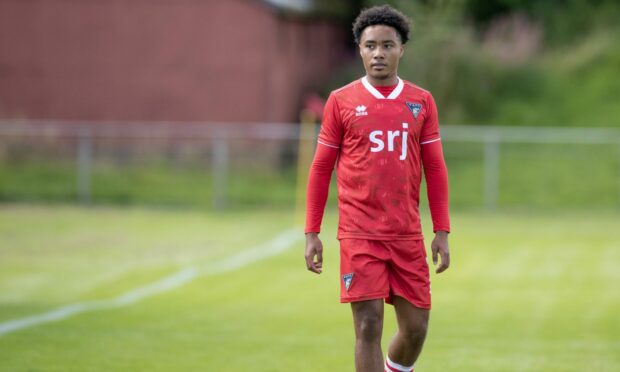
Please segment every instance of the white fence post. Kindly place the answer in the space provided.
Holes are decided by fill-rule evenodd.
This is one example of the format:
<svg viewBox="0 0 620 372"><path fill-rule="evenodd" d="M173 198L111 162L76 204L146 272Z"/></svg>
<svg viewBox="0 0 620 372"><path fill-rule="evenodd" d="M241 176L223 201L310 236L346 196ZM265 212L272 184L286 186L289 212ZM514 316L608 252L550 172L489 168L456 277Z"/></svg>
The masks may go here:
<svg viewBox="0 0 620 372"><path fill-rule="evenodd" d="M227 131L223 128L217 128L212 139L212 183L213 190L212 204L215 209L224 209L227 204L227 192L228 164L229 152Z"/></svg>
<svg viewBox="0 0 620 372"><path fill-rule="evenodd" d="M93 150L92 141L92 132L90 128L80 126L78 134L77 163L77 188L78 200L83 204L89 204L92 200L91 180L92 166L92 154Z"/></svg>
<svg viewBox="0 0 620 372"><path fill-rule="evenodd" d="M489 130L484 141L484 176L483 197L485 209L495 210L498 204L499 188L499 171L500 141L499 134L493 130Z"/></svg>

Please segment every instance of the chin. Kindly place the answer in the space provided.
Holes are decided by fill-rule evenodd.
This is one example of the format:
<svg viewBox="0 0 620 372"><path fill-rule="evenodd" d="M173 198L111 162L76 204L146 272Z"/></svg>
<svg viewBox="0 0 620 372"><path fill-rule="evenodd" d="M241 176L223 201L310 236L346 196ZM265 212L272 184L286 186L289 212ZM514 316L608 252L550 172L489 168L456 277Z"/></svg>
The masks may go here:
<svg viewBox="0 0 620 372"><path fill-rule="evenodd" d="M367 74L374 79L380 80L384 80L389 78L393 75L389 72L372 72Z"/></svg>

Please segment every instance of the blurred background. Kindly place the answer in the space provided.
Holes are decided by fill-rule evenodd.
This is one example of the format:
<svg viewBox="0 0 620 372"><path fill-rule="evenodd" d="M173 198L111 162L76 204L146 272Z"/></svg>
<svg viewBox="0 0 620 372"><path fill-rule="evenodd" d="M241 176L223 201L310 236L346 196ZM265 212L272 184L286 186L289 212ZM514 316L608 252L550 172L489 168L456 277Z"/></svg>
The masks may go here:
<svg viewBox="0 0 620 372"><path fill-rule="evenodd" d="M420 370L434 371L620 371L620 244L620 2L616 0L385 0L0 0L0 370L182 370L333 371L352 370L352 333L348 307L337 304L336 194L333 180L322 234L326 248L326 272L318 278L306 274L301 253L305 187L323 106L329 92L365 74L351 34L351 24L362 8L388 2L413 19L412 37L399 68L399 76L431 91L438 105L444 150L450 176L453 267L445 274L433 277L434 315ZM426 238L431 236L424 192L421 198ZM386 333L394 330L393 316L386 317Z"/></svg>
<svg viewBox="0 0 620 372"><path fill-rule="evenodd" d="M310 110L307 121L320 121L322 102L332 90L364 74L350 32L350 24L361 8L381 2L368 1L162 1L1 1L0 11L0 200L113 204L146 204L205 208L288 207L295 203L295 186L314 149L301 143L315 134L300 135L301 111ZM617 0L489 1L465 0L461 1L395 1L391 3L413 18L413 34L399 72L401 76L431 91L436 98L444 133L454 208L619 208L620 204L620 58Z"/></svg>

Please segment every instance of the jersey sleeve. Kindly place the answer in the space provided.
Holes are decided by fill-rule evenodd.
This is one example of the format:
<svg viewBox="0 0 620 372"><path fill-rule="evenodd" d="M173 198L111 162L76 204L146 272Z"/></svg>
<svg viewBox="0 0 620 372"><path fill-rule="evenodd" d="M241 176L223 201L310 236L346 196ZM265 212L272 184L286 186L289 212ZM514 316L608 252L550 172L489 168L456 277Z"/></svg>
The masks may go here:
<svg viewBox="0 0 620 372"><path fill-rule="evenodd" d="M433 96L429 94L426 103L426 107L427 113L426 118L423 124L420 136L420 144L423 145L434 142L440 140L439 125L437 109Z"/></svg>
<svg viewBox="0 0 620 372"><path fill-rule="evenodd" d="M308 178L306 206L306 220L305 233L314 232L319 233L324 211L328 196L331 177L339 151L328 146L317 146L313 162L310 169Z"/></svg>
<svg viewBox="0 0 620 372"><path fill-rule="evenodd" d="M313 162L310 169L307 189L306 212L306 223L305 232L319 232L328 195L330 182L332 173L339 151L343 135L343 127L339 110L336 100L332 92L329 97L325 105L321 127L318 137L318 144Z"/></svg>
<svg viewBox="0 0 620 372"><path fill-rule="evenodd" d="M319 135L318 136L318 143L333 148L340 148L343 136L343 126L337 101L333 93L328 98L325 105L323 117Z"/></svg>
<svg viewBox="0 0 620 372"><path fill-rule="evenodd" d="M449 192L448 175L443 153L441 141L436 141L422 147L421 152L422 161L427 187L427 193L433 226L433 232L444 231L450 232L449 203Z"/></svg>

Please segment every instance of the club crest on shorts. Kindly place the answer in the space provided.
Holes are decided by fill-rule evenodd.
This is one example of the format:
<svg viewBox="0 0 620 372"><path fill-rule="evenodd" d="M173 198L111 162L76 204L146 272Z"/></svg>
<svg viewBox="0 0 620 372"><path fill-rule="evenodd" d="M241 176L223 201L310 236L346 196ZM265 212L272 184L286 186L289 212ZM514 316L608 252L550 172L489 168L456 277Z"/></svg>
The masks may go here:
<svg viewBox="0 0 620 372"><path fill-rule="evenodd" d="M417 119L421 110L422 106L420 103L417 103L405 102L407 106L411 111L415 119L416 118Z"/></svg>
<svg viewBox="0 0 620 372"><path fill-rule="evenodd" d="M346 290L348 291L351 285L353 276L354 276L354 273L348 273L342 276L344 285Z"/></svg>

